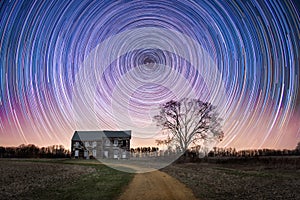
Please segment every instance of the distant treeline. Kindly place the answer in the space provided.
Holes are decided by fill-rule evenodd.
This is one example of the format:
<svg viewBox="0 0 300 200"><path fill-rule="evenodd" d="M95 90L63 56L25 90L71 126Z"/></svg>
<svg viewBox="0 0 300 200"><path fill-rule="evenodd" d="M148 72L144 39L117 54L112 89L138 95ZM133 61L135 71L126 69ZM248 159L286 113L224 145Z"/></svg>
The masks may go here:
<svg viewBox="0 0 300 200"><path fill-rule="evenodd" d="M206 149L202 150L201 146L197 146L187 150L183 156L186 157L193 158L214 157L219 158L226 157L230 157L234 158L239 157L245 158L249 157L274 156L300 156L300 141L296 148L292 150L286 149L281 150L269 149L260 149L240 150L238 151L234 148L222 148L214 147L210 152ZM71 152L62 145L53 145L46 147L39 147L33 144L29 144L27 145L23 144L17 147L4 147L0 146L0 158L67 158L71 157ZM161 150L157 147L139 147L135 148L131 148L130 151L131 157L146 157L169 156L178 153L178 151L171 149L165 150Z"/></svg>
<svg viewBox="0 0 300 200"><path fill-rule="evenodd" d="M65 149L63 145L54 145L46 147L41 147L41 148L33 144L29 144L27 145L23 144L17 147L4 147L0 146L0 158L66 158L70 157L70 151L66 149Z"/></svg>
<svg viewBox="0 0 300 200"><path fill-rule="evenodd" d="M260 149L240 150L238 151L234 148L216 148L216 147L206 155L209 157L246 157L265 156L283 156L288 155L286 156L295 155L300 155L300 149L289 150L287 149L280 150L270 149Z"/></svg>
<svg viewBox="0 0 300 200"><path fill-rule="evenodd" d="M240 150L238 151L233 148L218 148L216 146L213 150L206 153L202 151L199 151L195 148L189 150L175 162L181 163L194 162L203 162L225 164L247 164L262 165L267 166L271 168L280 168L285 167L283 168L299 169L300 165L300 146L298 143L298 147L293 150L283 149L284 150L266 149Z"/></svg>
<svg viewBox="0 0 300 200"><path fill-rule="evenodd" d="M272 149L258 149L240 150L238 151L234 148L221 148L215 147L210 151L205 150L201 149L201 146L197 146L192 148L186 152L185 156L190 157L248 157L269 156L285 156L300 155L300 142L294 150L284 149L280 150Z"/></svg>
<svg viewBox="0 0 300 200"><path fill-rule="evenodd" d="M188 150L183 155L183 157L195 158L212 157L230 157L234 158L239 157L251 157L274 156L300 156L300 141L295 149L266 149L268 148L262 149L236 150L235 148L221 148L215 147L211 150L205 147L199 146L201 145L195 146ZM176 149L168 147L166 150L161 150L157 147L140 147L136 148L131 148L131 157L142 157L171 156L181 152Z"/></svg>
<svg viewBox="0 0 300 200"><path fill-rule="evenodd" d="M187 152L183 155L186 157L194 158L211 157L247 157L270 156L285 156L300 155L300 145L298 145L296 149L291 150L287 149L280 150L272 149L259 149L239 150L239 151L234 148L222 148L214 147L210 152L206 149L202 149L201 146L197 146L190 149L186 151ZM135 148L131 148L131 157L146 157L167 156L171 155L179 153L178 152L178 150L174 149L161 150L160 151L158 147L139 147Z"/></svg>
<svg viewBox="0 0 300 200"><path fill-rule="evenodd" d="M150 157L154 156L158 156L159 154L159 148L157 147L139 147L135 148L132 148L130 149L131 157L141 157L150 156Z"/></svg>

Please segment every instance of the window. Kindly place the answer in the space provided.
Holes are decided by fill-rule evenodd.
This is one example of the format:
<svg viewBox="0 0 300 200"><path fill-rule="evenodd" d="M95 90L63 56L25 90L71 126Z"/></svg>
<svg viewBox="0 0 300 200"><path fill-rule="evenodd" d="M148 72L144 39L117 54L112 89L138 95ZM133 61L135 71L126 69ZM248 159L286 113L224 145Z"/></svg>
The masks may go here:
<svg viewBox="0 0 300 200"><path fill-rule="evenodd" d="M126 158L126 151L123 150L122 154L122 158Z"/></svg>
<svg viewBox="0 0 300 200"><path fill-rule="evenodd" d="M119 158L119 151L118 150L114 150L114 158L117 159Z"/></svg>
<svg viewBox="0 0 300 200"><path fill-rule="evenodd" d="M96 152L95 148L92 153L93 157L96 157L97 150Z"/></svg>
<svg viewBox="0 0 300 200"><path fill-rule="evenodd" d="M97 142L95 140L93 143L93 147L96 147L97 146Z"/></svg>
<svg viewBox="0 0 300 200"><path fill-rule="evenodd" d="M89 152L90 151L85 150L84 153L84 158L88 158Z"/></svg>
<svg viewBox="0 0 300 200"><path fill-rule="evenodd" d="M110 146L110 140L108 139L105 140L105 145L108 146Z"/></svg>
<svg viewBox="0 0 300 200"><path fill-rule="evenodd" d="M85 147L89 147L89 142L85 142Z"/></svg>
<svg viewBox="0 0 300 200"><path fill-rule="evenodd" d="M79 146L79 142L75 142L75 147L78 148Z"/></svg>
<svg viewBox="0 0 300 200"><path fill-rule="evenodd" d="M118 140L116 138L114 141L114 146L117 146L118 144Z"/></svg>
<svg viewBox="0 0 300 200"><path fill-rule="evenodd" d="M104 150L104 157L107 158L108 158L108 153L110 153L106 150L105 152Z"/></svg>

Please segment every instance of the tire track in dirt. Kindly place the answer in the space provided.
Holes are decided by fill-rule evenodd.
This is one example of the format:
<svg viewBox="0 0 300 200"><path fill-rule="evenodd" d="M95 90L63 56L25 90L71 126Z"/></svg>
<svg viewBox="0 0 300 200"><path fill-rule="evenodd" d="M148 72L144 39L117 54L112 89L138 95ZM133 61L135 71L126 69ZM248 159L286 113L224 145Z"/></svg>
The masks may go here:
<svg viewBox="0 0 300 200"><path fill-rule="evenodd" d="M180 182L176 179L170 176L163 172L159 171L154 171L152 172L136 174L132 181L124 192L120 197L119 200L178 200L194 200L196 199L191 189L187 188L184 184Z"/></svg>

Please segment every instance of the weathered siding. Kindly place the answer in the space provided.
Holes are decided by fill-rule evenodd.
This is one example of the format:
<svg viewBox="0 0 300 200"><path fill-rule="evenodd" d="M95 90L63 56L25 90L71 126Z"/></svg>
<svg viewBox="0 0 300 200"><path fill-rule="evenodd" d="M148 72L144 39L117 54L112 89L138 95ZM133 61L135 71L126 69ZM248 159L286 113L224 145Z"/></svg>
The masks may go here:
<svg viewBox="0 0 300 200"><path fill-rule="evenodd" d="M79 157L82 158L84 157L84 151L88 149L88 153L89 157L93 157L93 151L96 150L96 158L105 158L104 152L108 150L108 157L111 158L116 158L115 154L119 158L124 158L124 154L126 155L126 158L129 158L130 144L130 138L109 138L107 139L95 141L73 141L71 142L72 150L72 157L75 157L75 151L79 149ZM122 153L125 151L126 153Z"/></svg>

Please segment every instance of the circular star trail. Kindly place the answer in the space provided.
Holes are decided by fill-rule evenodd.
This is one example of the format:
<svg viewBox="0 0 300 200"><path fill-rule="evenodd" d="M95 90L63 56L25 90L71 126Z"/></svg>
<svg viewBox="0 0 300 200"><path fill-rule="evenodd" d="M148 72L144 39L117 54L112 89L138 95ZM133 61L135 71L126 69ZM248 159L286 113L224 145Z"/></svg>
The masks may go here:
<svg viewBox="0 0 300 200"><path fill-rule="evenodd" d="M209 101L216 105L222 118L225 137L220 145L252 148L293 146L297 135L288 135L291 123L298 120L294 114L299 108L297 101L299 82L300 45L299 16L299 3L295 1L165 1L92 1L0 1L0 56L1 60L0 65L0 139L2 144L38 143L36 144L59 143L68 144L73 131L77 129L132 129L134 136L141 138L154 138L157 131L152 119L160 104L169 100L191 97ZM296 125L292 131L297 131L300 127Z"/></svg>

